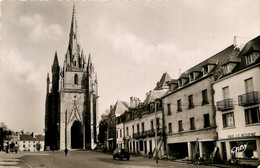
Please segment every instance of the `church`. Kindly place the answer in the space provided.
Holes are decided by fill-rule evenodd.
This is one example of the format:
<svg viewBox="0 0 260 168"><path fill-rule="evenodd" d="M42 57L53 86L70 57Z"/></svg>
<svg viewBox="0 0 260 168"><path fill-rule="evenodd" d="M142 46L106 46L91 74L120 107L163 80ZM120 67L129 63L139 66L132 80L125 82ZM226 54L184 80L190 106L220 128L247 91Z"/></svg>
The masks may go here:
<svg viewBox="0 0 260 168"><path fill-rule="evenodd" d="M47 86L45 108L45 150L83 149L94 149L96 145L96 124L98 100L98 88L97 75L94 69L94 65L92 64L91 55L89 54L87 59L79 43L78 37L78 33L75 4L73 7L72 18L69 36L69 41L68 48L66 52L63 67L60 68L57 51L55 54L52 68L52 76L51 74L52 81L50 81L49 72L47 75Z"/></svg>

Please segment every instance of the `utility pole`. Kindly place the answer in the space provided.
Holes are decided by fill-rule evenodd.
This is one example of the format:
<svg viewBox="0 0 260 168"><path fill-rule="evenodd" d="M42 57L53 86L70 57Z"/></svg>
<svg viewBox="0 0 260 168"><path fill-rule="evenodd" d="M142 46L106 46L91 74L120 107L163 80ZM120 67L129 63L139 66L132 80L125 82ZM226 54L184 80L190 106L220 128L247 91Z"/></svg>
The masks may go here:
<svg viewBox="0 0 260 168"><path fill-rule="evenodd" d="M157 130L158 132L157 128L159 124L158 122L157 124L157 111L156 106L157 108L156 101L154 101L155 105L155 121L156 125L155 128L155 151L156 155L155 156L156 160L156 164L158 164L158 152L157 149L158 151L157 146Z"/></svg>
<svg viewBox="0 0 260 168"><path fill-rule="evenodd" d="M66 109L65 116L65 151L69 150L67 148L67 111Z"/></svg>

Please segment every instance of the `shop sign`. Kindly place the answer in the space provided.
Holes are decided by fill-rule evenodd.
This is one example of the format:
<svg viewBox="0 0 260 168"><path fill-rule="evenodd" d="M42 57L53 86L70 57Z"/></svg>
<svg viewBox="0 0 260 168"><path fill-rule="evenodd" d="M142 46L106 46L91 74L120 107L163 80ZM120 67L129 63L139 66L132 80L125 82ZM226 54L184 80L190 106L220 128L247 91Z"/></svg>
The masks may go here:
<svg viewBox="0 0 260 168"><path fill-rule="evenodd" d="M237 147L233 147L231 150L232 155L236 154L234 153L239 153L239 152L243 153L246 149L248 144L243 144Z"/></svg>
<svg viewBox="0 0 260 168"><path fill-rule="evenodd" d="M232 138L245 137L251 137L256 135L255 131L254 133L247 133L237 134L227 135L228 138Z"/></svg>

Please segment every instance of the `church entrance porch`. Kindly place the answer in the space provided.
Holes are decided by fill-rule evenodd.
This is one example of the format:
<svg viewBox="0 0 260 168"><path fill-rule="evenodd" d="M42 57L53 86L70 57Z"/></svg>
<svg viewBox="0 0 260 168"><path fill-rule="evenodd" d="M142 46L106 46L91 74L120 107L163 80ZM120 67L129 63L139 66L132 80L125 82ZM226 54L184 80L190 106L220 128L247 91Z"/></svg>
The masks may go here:
<svg viewBox="0 0 260 168"><path fill-rule="evenodd" d="M72 126L71 129L71 148L74 149L82 149L83 147L83 129L81 123L79 121L75 121Z"/></svg>

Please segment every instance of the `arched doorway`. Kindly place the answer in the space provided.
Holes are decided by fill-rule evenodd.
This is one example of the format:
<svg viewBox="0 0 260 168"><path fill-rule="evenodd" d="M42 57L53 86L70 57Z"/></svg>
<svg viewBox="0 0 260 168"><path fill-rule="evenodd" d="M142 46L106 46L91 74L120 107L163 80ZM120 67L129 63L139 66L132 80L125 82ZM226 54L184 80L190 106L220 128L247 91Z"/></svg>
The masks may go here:
<svg viewBox="0 0 260 168"><path fill-rule="evenodd" d="M83 130L81 125L79 121L75 121L72 126L71 129L71 148L74 149L78 149L83 148Z"/></svg>

